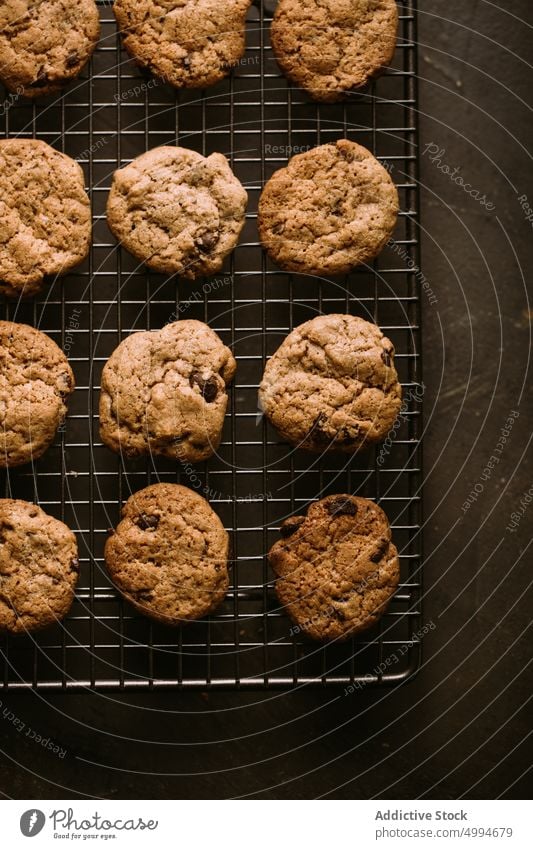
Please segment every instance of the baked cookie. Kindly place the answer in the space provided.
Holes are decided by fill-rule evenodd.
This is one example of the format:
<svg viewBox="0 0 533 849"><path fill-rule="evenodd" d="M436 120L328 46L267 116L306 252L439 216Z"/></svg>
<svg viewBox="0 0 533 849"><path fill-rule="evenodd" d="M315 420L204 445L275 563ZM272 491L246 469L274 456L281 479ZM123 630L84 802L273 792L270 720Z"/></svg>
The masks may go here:
<svg viewBox="0 0 533 849"><path fill-rule="evenodd" d="M44 142L30 139L11 139L0 141L0 292L9 297L25 297L38 294L47 277L66 274L88 256L91 240L91 211L81 167L69 157L57 151Z"/></svg>
<svg viewBox="0 0 533 849"><path fill-rule="evenodd" d="M215 153L206 158L195 152L184 148L163 146L149 151L124 168L115 172L107 207L107 216L110 229L128 251L151 268L165 274L179 274L183 277L193 279L220 271L225 258L235 247L245 221L247 193L232 172L224 155Z"/></svg>
<svg viewBox="0 0 533 849"><path fill-rule="evenodd" d="M182 320L165 326L162 330L136 333L125 339L114 352L104 367L101 384L100 411L100 430L102 441L115 452L131 456L150 453L163 455L175 459L197 462L212 456L219 446L228 401L227 386L235 376L236 364L231 352L209 326L196 320Z"/></svg>
<svg viewBox="0 0 533 849"><path fill-rule="evenodd" d="M10 0L4 0L0 5L0 78L11 92L31 98L58 93L66 83L77 77L91 56L99 38L100 30L98 10L94 0Z"/></svg>
<svg viewBox="0 0 533 849"><path fill-rule="evenodd" d="M140 67L148 70L177 88L199 88L213 85L227 76L243 55L245 50L245 19L252 0L181 0L177 3L172 0L116 0L113 9L123 36L123 43L128 52Z"/></svg>
<svg viewBox="0 0 533 849"><path fill-rule="evenodd" d="M36 505L22 500L0 499L0 631L15 634L38 630L61 620L68 612L72 603L79 572L78 551L75 537L71 530L60 521L48 515Z"/></svg>
<svg viewBox="0 0 533 849"><path fill-rule="evenodd" d="M141 613L164 624L175 626L204 617L213 611L224 599L229 584L228 569L229 537L218 517L204 498L185 487L173 484L156 484L131 495L123 509L121 521L113 535L106 542L105 559L110 576L118 591Z"/></svg>
<svg viewBox="0 0 533 849"><path fill-rule="evenodd" d="M385 513L372 500L348 495L332 495L311 505L306 516L294 516L281 525L282 538L270 550L269 561L277 577L275 588L279 600L301 632L313 640L343 640L374 625L385 611L399 584L399 562L397 550L391 541L391 529Z"/></svg>
<svg viewBox="0 0 533 849"><path fill-rule="evenodd" d="M275 13L271 29L272 46L280 67L289 80L302 87L316 100L333 102L341 100L351 91L359 89L391 63L395 51L398 22L397 0L303 0L280 0Z"/></svg>
<svg viewBox="0 0 533 849"><path fill-rule="evenodd" d="M58 428L63 422L67 413L66 400L74 390L74 377L67 358L51 338L30 326L0 320L0 467L15 467L40 458L52 443Z"/></svg>
<svg viewBox="0 0 533 849"><path fill-rule="evenodd" d="M367 149L353 142L344 139L331 144L326 144L291 158L287 166L277 171L266 184L260 197L258 221L260 239L273 261L285 270L316 275L343 275L376 257L388 241L395 229L399 208L398 192L389 174Z"/></svg>
<svg viewBox="0 0 533 849"><path fill-rule="evenodd" d="M268 362L259 390L259 406L282 437L297 447L318 453L334 450L350 453L384 440L393 426L401 407L401 388L394 365L394 347L377 326L356 316L332 314L319 316L297 327L285 340Z"/></svg>

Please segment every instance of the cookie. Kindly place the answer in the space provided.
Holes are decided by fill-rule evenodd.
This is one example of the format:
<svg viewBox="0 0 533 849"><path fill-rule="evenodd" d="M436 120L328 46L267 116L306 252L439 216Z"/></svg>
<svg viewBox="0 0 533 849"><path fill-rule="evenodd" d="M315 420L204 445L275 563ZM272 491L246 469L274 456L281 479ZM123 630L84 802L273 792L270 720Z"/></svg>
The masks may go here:
<svg viewBox="0 0 533 849"><path fill-rule="evenodd" d="M260 239L272 260L285 270L316 275L336 275L345 274L376 257L391 237L396 225L399 208L398 192L389 174L367 149L353 142L343 139L294 156L285 168L278 170L266 184L260 197L258 221Z"/></svg>
<svg viewBox="0 0 533 849"><path fill-rule="evenodd" d="M398 23L397 0L309 0L280 0L275 13L271 29L272 46L279 65L289 80L302 87L316 100L333 102L341 100L351 92L364 86L390 64L395 52Z"/></svg>
<svg viewBox="0 0 533 849"><path fill-rule="evenodd" d="M141 613L166 625L175 626L207 616L223 601L228 588L228 563L229 537L218 517L204 498L183 486L172 484L156 484L132 495L123 508L122 519L115 532L106 542L105 559L110 576L117 590Z"/></svg>
<svg viewBox="0 0 533 849"><path fill-rule="evenodd" d="M390 525L384 511L369 499L348 495L332 495L312 504L305 516L295 516L283 523L280 530L282 537L269 551L269 561L277 578L275 586L277 597L301 633L317 641L344 640L375 625L386 609L399 584L399 560L397 550L392 542Z"/></svg>
<svg viewBox="0 0 533 849"><path fill-rule="evenodd" d="M136 333L125 339L114 352L104 367L101 384L100 409L100 432L102 440L112 451L130 456L145 454L158 454L174 459L196 462L207 459L216 451L220 443L228 400L227 387L235 375L236 363L231 352L207 325L195 320L183 320L167 325L161 330Z"/></svg>
<svg viewBox="0 0 533 849"><path fill-rule="evenodd" d="M394 347L377 326L356 316L332 314L319 316L297 327L284 341L267 364L259 391L259 406L281 435L294 446L318 453L334 450L350 453L383 441L392 428L401 408L401 389L394 363Z"/></svg>
<svg viewBox="0 0 533 849"><path fill-rule="evenodd" d="M51 338L30 326L0 320L0 467L14 467L36 460L43 455L54 440L57 429L63 422L67 413L66 400L74 390L74 377L67 358Z"/></svg>
<svg viewBox="0 0 533 849"><path fill-rule="evenodd" d="M88 256L91 240L91 211L81 167L73 160L41 141L28 139L0 140L0 292L9 297L25 297L37 294L41 289L47 277L66 274Z"/></svg>
<svg viewBox="0 0 533 849"><path fill-rule="evenodd" d="M158 0L157 4L150 0L115 0L113 9L123 36L124 47L141 68L148 70L177 88L199 88L213 85L227 76L243 55L245 50L245 19L252 0L182 0L178 3L173 0Z"/></svg>
<svg viewBox="0 0 533 849"><path fill-rule="evenodd" d="M77 77L90 58L99 39L100 29L98 10L94 0L24 0L4 0L0 5L0 78L11 92L32 98L58 93L64 85Z"/></svg>
<svg viewBox="0 0 533 849"><path fill-rule="evenodd" d="M107 207L107 216L110 229L128 251L151 268L165 274L178 274L185 278L192 279L215 273L221 269L225 258L235 247L245 221L247 194L239 181L233 174L225 157L217 152L206 158L186 148L163 146L147 152L122 169L115 172Z"/></svg>
<svg viewBox="0 0 533 849"><path fill-rule="evenodd" d="M75 536L65 524L50 516L34 504L19 500L0 499L0 632L15 634L38 630L61 620L68 612L72 604L79 571L78 551Z"/></svg>

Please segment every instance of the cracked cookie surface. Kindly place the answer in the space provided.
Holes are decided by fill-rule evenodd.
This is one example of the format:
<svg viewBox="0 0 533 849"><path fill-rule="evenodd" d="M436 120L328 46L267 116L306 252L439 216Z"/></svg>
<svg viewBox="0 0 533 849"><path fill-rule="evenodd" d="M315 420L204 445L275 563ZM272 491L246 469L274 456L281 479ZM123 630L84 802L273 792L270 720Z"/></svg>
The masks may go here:
<svg viewBox="0 0 533 849"><path fill-rule="evenodd" d="M236 366L232 353L209 326L196 320L182 320L165 326L162 330L136 333L125 339L111 356L103 370L100 404L100 431L103 442L115 452L131 456L149 453L159 454L175 459L197 462L212 456L219 446L228 401L227 386L234 377Z"/></svg>
<svg viewBox="0 0 533 849"><path fill-rule="evenodd" d="M300 632L317 641L342 640L373 626L384 613L399 584L399 562L397 550L391 540L391 530L387 517L380 507L368 499L349 495L332 495L312 504L306 516L291 517L281 527L282 539L274 544L269 554L269 562L277 577L275 588L279 600Z"/></svg>
<svg viewBox="0 0 533 849"><path fill-rule="evenodd" d="M267 364L259 390L259 403L262 410L281 435L293 445L317 453L334 450L350 453L384 440L391 429L401 408L401 389L394 363L394 347L377 326L356 316L332 314L317 317L297 327L284 341Z"/></svg>
<svg viewBox="0 0 533 849"><path fill-rule="evenodd" d="M138 64L177 88L198 88L213 85L227 76L243 55L245 50L245 19L252 0L116 0L113 9L123 36L124 46Z"/></svg>
<svg viewBox="0 0 533 849"><path fill-rule="evenodd" d="M215 273L221 269L225 258L235 247L245 221L247 194L223 155L215 153L206 158L195 152L184 148L163 146L143 154L126 167L115 172L107 207L107 217L110 228L121 244L137 258L156 271L168 274L178 273L183 277L191 279Z"/></svg>
<svg viewBox="0 0 533 849"><path fill-rule="evenodd" d="M280 0L275 13L271 30L272 46L280 67L289 80L302 87L316 100L333 102L341 100L351 91L359 89L391 63L395 51L398 22L397 0Z"/></svg>
<svg viewBox="0 0 533 849"><path fill-rule="evenodd" d="M74 375L66 357L52 339L43 333L29 326L0 320L0 468L18 466L40 458L53 442L57 429L63 422L67 413L66 399L74 390Z"/></svg>
<svg viewBox="0 0 533 849"><path fill-rule="evenodd" d="M79 572L78 551L75 536L65 524L47 514L35 504L20 500L0 499L0 631L17 634L41 629L62 619L68 612L72 603Z"/></svg>
<svg viewBox="0 0 533 849"><path fill-rule="evenodd" d="M258 221L260 239L272 260L285 270L316 275L335 275L344 274L376 257L390 238L395 228L399 209L398 192L389 174L367 149L353 142L343 139L294 156L285 168L278 170L266 184L260 197Z"/></svg>
<svg viewBox="0 0 533 849"><path fill-rule="evenodd" d="M131 495L123 509L122 519L115 532L106 542L105 559L109 573L116 587L127 600L144 615L171 626L176 626L208 615L223 601L228 588L228 563L229 537L218 517L204 498L185 487L173 484L156 484Z"/></svg>
<svg viewBox="0 0 533 849"><path fill-rule="evenodd" d="M99 38L100 30L98 10L94 0L4 0L0 5L0 77L11 92L33 98L58 93L64 85L78 76L92 54Z"/></svg>
<svg viewBox="0 0 533 849"><path fill-rule="evenodd" d="M41 141L26 139L0 140L0 292L9 297L26 297L38 294L47 277L66 274L88 256L91 240L91 211L81 167L75 161Z"/></svg>

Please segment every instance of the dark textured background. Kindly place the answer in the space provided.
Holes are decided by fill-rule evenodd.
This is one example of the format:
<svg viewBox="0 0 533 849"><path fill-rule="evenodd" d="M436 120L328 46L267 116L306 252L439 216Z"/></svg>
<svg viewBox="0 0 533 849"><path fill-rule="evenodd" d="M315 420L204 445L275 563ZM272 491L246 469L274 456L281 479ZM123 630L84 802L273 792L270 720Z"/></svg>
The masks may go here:
<svg viewBox="0 0 533 849"><path fill-rule="evenodd" d="M532 503L514 534L505 529L532 484L531 453L527 456L531 428L530 357L531 311L525 290L532 263L532 225L525 220L518 198L525 193L533 207L533 170L527 149L532 137L531 31L533 10L530 0L420 0L419 53L422 152L431 142L443 150L441 166L422 155L423 269L439 302L425 308L424 327L426 403L425 484L425 621L437 625L426 638L424 666L416 679L397 690L362 691L347 697L337 691L260 694L149 693L137 696L8 694L1 701L37 733L55 740L68 752L63 760L13 730L0 715L1 785L4 796L18 798L60 798L86 795L113 798L206 798L248 795L263 798L366 797L413 798L524 798L531 793L531 673L526 669L531 657L530 607ZM519 412L499 462L467 513L461 508L480 478L512 410ZM496 208L489 211L441 171L444 164L455 170Z"/></svg>

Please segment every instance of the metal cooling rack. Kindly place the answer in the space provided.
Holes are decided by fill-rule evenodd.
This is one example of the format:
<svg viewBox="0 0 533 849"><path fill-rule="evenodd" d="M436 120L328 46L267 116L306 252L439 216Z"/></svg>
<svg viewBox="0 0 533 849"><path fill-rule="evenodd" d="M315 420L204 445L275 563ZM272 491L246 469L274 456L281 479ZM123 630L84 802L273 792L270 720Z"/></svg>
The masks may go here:
<svg viewBox="0 0 533 849"><path fill-rule="evenodd" d="M89 70L57 100L40 104L0 99L4 135L41 138L82 163L93 203L94 243L89 260L34 301L4 306L4 317L33 325L50 334L69 356L77 382L66 427L47 454L33 466L4 472L4 495L38 501L46 511L65 521L78 535L82 573L74 607L64 623L37 635L1 640L3 688L260 688L339 684L344 686L405 681L417 668L420 654L421 482L420 323L417 170L416 73L416 0L402 2L398 48L393 65L366 93L354 95L347 104L315 104L280 75L268 41L274 0L254 4L249 13L246 54L227 81L205 92L177 92L139 72L121 49L110 4L101 0L102 36ZM384 458L377 451L354 457L316 457L287 448L257 412L257 390L266 360L292 328L317 314L347 311L376 321L394 343L406 401L400 425ZM179 316L207 321L233 349L239 364L219 455L201 467L178 470L164 458L122 462L99 442L97 414L100 376L103 364L122 338L134 331L159 327ZM342 281L319 281L281 272L266 259L257 240L256 211L261 186L294 152L344 136L366 145L390 169L401 196L401 213L394 244L369 269L359 269ZM320 647L295 634L274 596L265 554L278 537L279 522L324 494L347 491L377 499L389 516L401 556L402 584L388 612L377 627L350 643ZM166 143L225 153L251 198L241 243L222 274L210 281L189 283L152 274L117 247L105 223L105 205L113 170L150 148ZM213 618L173 631L149 622L124 605L108 582L102 561L107 530L118 523L120 505L131 493L157 480L180 482L205 492L233 537L232 586L224 604Z"/></svg>

